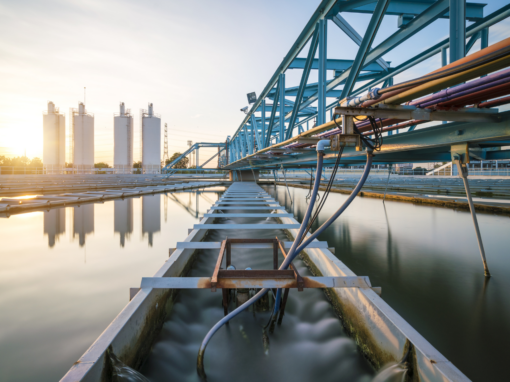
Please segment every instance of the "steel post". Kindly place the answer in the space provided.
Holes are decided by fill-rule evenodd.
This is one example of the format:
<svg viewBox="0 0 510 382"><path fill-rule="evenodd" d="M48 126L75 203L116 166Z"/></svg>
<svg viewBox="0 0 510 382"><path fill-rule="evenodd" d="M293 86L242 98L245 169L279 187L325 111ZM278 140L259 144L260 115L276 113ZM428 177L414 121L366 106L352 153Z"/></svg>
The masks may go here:
<svg viewBox="0 0 510 382"><path fill-rule="evenodd" d="M465 55L466 27L466 11L465 0L450 0L449 14L450 16L450 64L464 57Z"/></svg>
<svg viewBox="0 0 510 382"><path fill-rule="evenodd" d="M317 121L318 125L323 125L326 121L326 88L327 80L326 76L327 72L327 20L321 19L318 24L319 26L318 32L319 36L319 59L318 82L318 100Z"/></svg>
<svg viewBox="0 0 510 382"><path fill-rule="evenodd" d="M474 226L478 244L484 268L484 273L487 278L491 276L488 268L483 244L480 232L475 210L472 199L469 186L468 179L468 170L465 164L459 159L452 161L456 164L458 171L459 175L463 181L470 210Z"/></svg>
<svg viewBox="0 0 510 382"><path fill-rule="evenodd" d="M278 141L279 143L285 140L285 75L283 72L281 75L280 73L279 88L279 93L280 91L279 98L280 105L279 112L279 136Z"/></svg>

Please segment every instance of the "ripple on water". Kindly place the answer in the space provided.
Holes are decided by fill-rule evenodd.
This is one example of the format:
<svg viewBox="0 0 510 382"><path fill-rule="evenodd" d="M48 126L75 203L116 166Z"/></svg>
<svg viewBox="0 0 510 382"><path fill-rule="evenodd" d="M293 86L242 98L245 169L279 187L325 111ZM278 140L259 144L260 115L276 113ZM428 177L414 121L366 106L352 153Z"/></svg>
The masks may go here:
<svg viewBox="0 0 510 382"><path fill-rule="evenodd" d="M229 325L220 329L209 344L205 356L205 368L209 382L241 380L245 382L276 381L308 381L334 382L342 381L369 382L373 377L373 371L352 340L347 337L340 322L322 291L309 289L302 292L291 289L282 325L275 328L274 334L263 335L263 328L269 320L270 312L245 311L231 321ZM204 337L213 325L224 316L221 304L221 292L213 293L206 290L182 290L177 296L174 307L165 324L157 342L142 369L142 373L152 381L200 381L196 372L196 359L199 347ZM249 266L255 269L272 269L272 252L251 249L233 251L232 262L239 270ZM220 241L226 238L244 238L248 237L271 238L277 236L282 240L288 240L281 230L210 230L206 241ZM210 276L218 255L218 250L200 250L188 277ZM225 224L261 224L274 223L270 220L251 218L222 218L216 223ZM301 260L294 260L295 265L303 275L311 275ZM284 260L280 254L279 263Z"/></svg>

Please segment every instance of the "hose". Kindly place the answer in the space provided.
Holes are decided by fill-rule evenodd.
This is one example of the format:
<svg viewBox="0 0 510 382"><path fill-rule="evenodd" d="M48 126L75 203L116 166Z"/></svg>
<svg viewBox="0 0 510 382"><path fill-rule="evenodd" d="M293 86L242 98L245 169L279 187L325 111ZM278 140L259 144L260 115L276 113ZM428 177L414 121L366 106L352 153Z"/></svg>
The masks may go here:
<svg viewBox="0 0 510 382"><path fill-rule="evenodd" d="M364 172L357 185L348 198L333 216L332 216L296 249L295 246L297 245L299 236L297 236L287 256L279 269L286 269L298 254L308 246L311 242L334 222L345 210L359 193L369 175L373 159L372 151L367 151L367 160ZM264 288L249 300L216 323L206 335L200 347L197 359L197 370L200 377L205 380L206 376L204 369L204 356L206 347L214 334L226 323L264 296L270 289ZM311 214L320 183L320 176L317 176L311 202L306 212L298 234L303 234L303 231L307 225L307 221ZM275 301L275 307L279 302L281 293L279 289ZM318 155L318 166L320 161L321 166L318 169L322 167L322 156L319 150Z"/></svg>
<svg viewBox="0 0 510 382"><path fill-rule="evenodd" d="M215 333L224 325L233 318L264 296L270 289L268 287L260 290L257 294L224 317L213 326L204 338L199 350L197 360L197 371L200 377L205 381L206 377L204 367L204 356L207 345ZM319 189L323 162L324 151L322 145L317 144L317 173L313 193L299 232L302 235L306 227L314 206ZM295 240L289 252L289 255L298 242L299 241ZM281 269L285 269L282 264ZM275 304L279 300L275 299Z"/></svg>

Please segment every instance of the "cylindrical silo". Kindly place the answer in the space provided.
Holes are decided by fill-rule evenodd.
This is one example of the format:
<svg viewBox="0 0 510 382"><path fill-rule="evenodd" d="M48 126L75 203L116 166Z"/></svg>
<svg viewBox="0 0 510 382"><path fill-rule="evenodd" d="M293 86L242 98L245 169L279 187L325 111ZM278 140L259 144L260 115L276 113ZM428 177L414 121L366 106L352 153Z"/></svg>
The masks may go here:
<svg viewBox="0 0 510 382"><path fill-rule="evenodd" d="M131 174L133 165L133 119L128 108L126 111L123 101L120 105L120 113L114 116L114 164L115 172L121 174Z"/></svg>
<svg viewBox="0 0 510 382"><path fill-rule="evenodd" d="M61 173L65 165L65 116L59 113L53 102L48 102L48 110L43 115L43 165L46 174L57 174Z"/></svg>
<svg viewBox="0 0 510 382"><path fill-rule="evenodd" d="M78 109L71 109L71 121L72 140L73 164L78 173L91 173L94 166L94 116L86 112L85 106L83 103L79 103Z"/></svg>
<svg viewBox="0 0 510 382"><path fill-rule="evenodd" d="M142 167L144 173L158 174L161 173L161 120L160 116L153 113L153 104L150 103L147 111L143 110L141 114L142 118Z"/></svg>

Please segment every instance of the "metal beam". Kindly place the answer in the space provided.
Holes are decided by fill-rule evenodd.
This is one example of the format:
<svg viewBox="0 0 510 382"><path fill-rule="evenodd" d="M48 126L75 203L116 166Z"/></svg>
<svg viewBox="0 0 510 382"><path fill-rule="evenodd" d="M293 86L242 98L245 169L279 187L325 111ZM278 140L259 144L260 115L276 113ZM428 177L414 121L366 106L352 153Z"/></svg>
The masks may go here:
<svg viewBox="0 0 510 382"><path fill-rule="evenodd" d="M327 77L326 79L327 71L326 67L327 55L327 20L319 20L319 59L318 82L318 100L317 121L318 125L325 123L326 113L326 91Z"/></svg>
<svg viewBox="0 0 510 382"><path fill-rule="evenodd" d="M279 78L276 89L275 97L273 101L272 109L269 122L268 131L266 138L265 147L268 147L270 142L271 137L275 119L276 112L279 99L280 90L281 84L280 78Z"/></svg>
<svg viewBox="0 0 510 382"><path fill-rule="evenodd" d="M387 15L399 16L404 14L418 16L429 7L435 3L435 0L421 0L417 1L413 0L392 0L386 12ZM480 3L466 3L466 18L472 21L476 21L483 17L483 10L486 4ZM362 5L348 10L344 10L344 12L355 13L373 13L375 6L375 1L371 1L370 4ZM449 13L446 13L440 17L446 19L450 17ZM342 4L342 1L338 2Z"/></svg>
<svg viewBox="0 0 510 382"><path fill-rule="evenodd" d="M377 33L384 16L390 0L379 0L372 15L371 19L357 53L356 57L352 66L349 70L349 73L340 98L342 99L349 96L352 90L358 76L363 66L368 53L371 48L374 39Z"/></svg>
<svg viewBox="0 0 510 382"><path fill-rule="evenodd" d="M248 288L298 288L297 282L292 271L289 271L289 277L282 277L276 272L283 272L276 270L266 270L267 277L218 277L216 288L221 289L225 288L229 289ZM141 289L151 288L154 289L212 289L211 281L211 277L143 277L141 283ZM372 288L368 276L321 277L309 277L303 276L304 288ZM256 271L247 271L247 276L251 272L255 273ZM272 273L276 273L274 277L268 276Z"/></svg>
<svg viewBox="0 0 510 382"><path fill-rule="evenodd" d="M414 120L441 121L452 121L471 122L475 121L482 122L496 122L500 120L500 116L496 109L486 109L466 108L454 111L446 110L421 109L413 106L406 106L381 104L376 108L346 107L336 107L334 112L338 115L365 116L371 116L375 118L391 118L403 120Z"/></svg>
<svg viewBox="0 0 510 382"><path fill-rule="evenodd" d="M466 40L466 15L465 0L449 0L450 6L450 64L464 57L466 53L465 38Z"/></svg>
<svg viewBox="0 0 510 382"><path fill-rule="evenodd" d="M449 37L422 52L418 55L408 60L394 68L392 74L384 75L362 86L354 91L352 95L357 95L362 93L368 89L374 86L390 77L397 75L441 52L449 47ZM510 4L509 4L485 17L485 18L468 27L466 33L466 37L469 37L509 17L510 17Z"/></svg>
<svg viewBox="0 0 510 382"><path fill-rule="evenodd" d="M352 26L339 14L333 17L332 20L345 34L359 46L360 46L362 42L362 38ZM385 71L389 69L390 63L381 58L376 60L378 66L382 68ZM372 70L368 69L375 64L368 64L363 70ZM345 70L349 68L345 68Z"/></svg>
<svg viewBox="0 0 510 382"><path fill-rule="evenodd" d="M299 106L300 106L309 76L312 65L317 48L319 40L319 25L317 25L313 36L310 45L308 54L305 63L300 83L294 104L293 110L288 127L286 138L287 139L291 137L299 112Z"/></svg>
<svg viewBox="0 0 510 382"><path fill-rule="evenodd" d="M246 124L254 110L255 110L259 107L262 100L266 98L270 90L275 86L278 81L279 75L285 72L286 70L305 46L313 34L316 25L318 21L324 19L338 0L322 0L308 22L283 60L260 95L250 111L241 124L234 135L234 138L241 130L245 123Z"/></svg>
<svg viewBox="0 0 510 382"><path fill-rule="evenodd" d="M327 70L331 70L342 71L347 69L352 66L353 60L343 59L333 59L329 58L326 63ZM363 70L369 71L380 72L385 70L390 64L390 62L387 62L381 59L381 60L385 67L379 64L379 60L375 63L366 66ZM297 57L291 64L288 69L304 69L306 62L306 58ZM319 59L314 59L311 65L311 69L314 70L319 69Z"/></svg>
<svg viewBox="0 0 510 382"><path fill-rule="evenodd" d="M285 103L285 75L283 72L280 76L279 85L280 83L279 90L280 109L279 112L279 142L282 142L284 140L285 128L285 109L284 111Z"/></svg>

